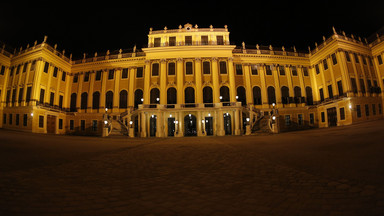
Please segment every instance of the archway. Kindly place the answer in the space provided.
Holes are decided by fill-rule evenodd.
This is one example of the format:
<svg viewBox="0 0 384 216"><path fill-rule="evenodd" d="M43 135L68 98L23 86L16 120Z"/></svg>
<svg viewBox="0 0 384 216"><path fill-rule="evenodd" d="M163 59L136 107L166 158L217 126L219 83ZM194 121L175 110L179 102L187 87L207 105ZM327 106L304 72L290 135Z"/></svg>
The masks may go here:
<svg viewBox="0 0 384 216"><path fill-rule="evenodd" d="M142 102L143 96L143 91L140 89L136 89L134 96L134 108L138 108L138 105L144 103Z"/></svg>
<svg viewBox="0 0 384 216"><path fill-rule="evenodd" d="M242 106L246 106L247 105L246 94L246 90L243 86L239 86L237 89L237 100L239 103L240 101Z"/></svg>
<svg viewBox="0 0 384 216"><path fill-rule="evenodd" d="M224 127L225 135L230 135L232 134L231 119L231 115L228 113L224 113L224 117L223 115L224 121Z"/></svg>

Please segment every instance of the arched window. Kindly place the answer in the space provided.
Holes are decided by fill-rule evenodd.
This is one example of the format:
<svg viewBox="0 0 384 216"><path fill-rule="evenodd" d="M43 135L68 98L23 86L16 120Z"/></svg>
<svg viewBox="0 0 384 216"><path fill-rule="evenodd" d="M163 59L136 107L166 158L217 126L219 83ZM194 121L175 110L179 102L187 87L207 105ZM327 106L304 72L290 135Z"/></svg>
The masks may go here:
<svg viewBox="0 0 384 216"><path fill-rule="evenodd" d="M270 85L267 89L268 97L268 103L270 104L274 103L276 104L275 88L271 86Z"/></svg>
<svg viewBox="0 0 384 216"><path fill-rule="evenodd" d="M282 102L284 104L288 104L289 102L289 88L285 86L283 86L282 88L281 86L281 90Z"/></svg>
<svg viewBox="0 0 384 216"><path fill-rule="evenodd" d="M126 90L122 90L121 92L120 90L119 106L119 108L127 108L127 100L128 92Z"/></svg>
<svg viewBox="0 0 384 216"><path fill-rule="evenodd" d="M85 92L81 94L81 109L87 109L87 106L88 96L87 92Z"/></svg>
<svg viewBox="0 0 384 216"><path fill-rule="evenodd" d="M177 92L176 88L172 87L170 88L168 88L167 93L167 104L177 104Z"/></svg>
<svg viewBox="0 0 384 216"><path fill-rule="evenodd" d="M220 88L220 92L221 102L229 102L230 100L229 88L227 86L223 86Z"/></svg>
<svg viewBox="0 0 384 216"><path fill-rule="evenodd" d="M195 103L195 92L193 87L189 87L185 88L185 104L192 103L192 104Z"/></svg>
<svg viewBox="0 0 384 216"><path fill-rule="evenodd" d="M150 95L150 104L159 104L160 102L160 92L158 88L153 88L152 90L151 88Z"/></svg>
<svg viewBox="0 0 384 216"><path fill-rule="evenodd" d="M237 89L237 101L242 103L242 106L246 106L247 105L246 96L246 90L243 86L239 86Z"/></svg>
<svg viewBox="0 0 384 216"><path fill-rule="evenodd" d="M70 112L76 112L76 107L77 95L76 93L72 93L71 95L70 106Z"/></svg>
<svg viewBox="0 0 384 216"><path fill-rule="evenodd" d="M301 103L301 96L302 98L301 93L301 88L297 86L295 86L294 89L294 99L295 103Z"/></svg>
<svg viewBox="0 0 384 216"><path fill-rule="evenodd" d="M307 86L309 87L306 87L306 93L307 101L307 105L313 105L313 98L312 91L311 87Z"/></svg>
<svg viewBox="0 0 384 216"><path fill-rule="evenodd" d="M112 91L108 91L106 94L105 103L105 108L112 109L113 107L113 93Z"/></svg>
<svg viewBox="0 0 384 216"><path fill-rule="evenodd" d="M211 87L207 86L203 88L203 103L213 103L213 92Z"/></svg>
<svg viewBox="0 0 384 216"><path fill-rule="evenodd" d="M93 97L92 108L93 109L99 109L100 99L100 93L98 92L94 92L92 96Z"/></svg>
<svg viewBox="0 0 384 216"><path fill-rule="evenodd" d="M256 86L254 87L253 88L253 95L254 105L260 105L262 104L261 91L260 87Z"/></svg>
<svg viewBox="0 0 384 216"><path fill-rule="evenodd" d="M134 96L134 107L137 108L138 108L138 105L144 103L142 102L143 96L143 91L140 89L136 89Z"/></svg>

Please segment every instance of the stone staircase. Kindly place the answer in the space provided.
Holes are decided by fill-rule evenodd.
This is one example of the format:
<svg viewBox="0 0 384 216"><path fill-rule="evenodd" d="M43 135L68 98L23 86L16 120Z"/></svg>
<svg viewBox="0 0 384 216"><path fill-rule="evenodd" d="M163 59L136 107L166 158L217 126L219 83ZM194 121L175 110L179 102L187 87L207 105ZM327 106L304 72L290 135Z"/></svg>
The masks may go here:
<svg viewBox="0 0 384 216"><path fill-rule="evenodd" d="M128 132L127 129L123 123L117 120L112 120L111 125L112 123L112 130L109 136L128 136Z"/></svg>
<svg viewBox="0 0 384 216"><path fill-rule="evenodd" d="M261 118L257 120L257 122L253 125L252 130L252 134L256 134L254 135L261 134L268 134L272 133L272 132L269 127L269 116L262 116Z"/></svg>

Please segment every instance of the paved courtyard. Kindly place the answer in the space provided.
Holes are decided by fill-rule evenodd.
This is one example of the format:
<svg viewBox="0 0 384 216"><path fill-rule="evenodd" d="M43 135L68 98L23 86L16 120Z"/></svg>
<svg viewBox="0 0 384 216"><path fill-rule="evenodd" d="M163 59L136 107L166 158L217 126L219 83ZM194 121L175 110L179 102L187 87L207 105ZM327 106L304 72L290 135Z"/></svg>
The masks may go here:
<svg viewBox="0 0 384 216"><path fill-rule="evenodd" d="M130 139L42 135L4 130L0 130L0 215L167 215L290 215L384 215L384 119L349 126L327 129L320 129L261 136L195 137L184 138Z"/></svg>

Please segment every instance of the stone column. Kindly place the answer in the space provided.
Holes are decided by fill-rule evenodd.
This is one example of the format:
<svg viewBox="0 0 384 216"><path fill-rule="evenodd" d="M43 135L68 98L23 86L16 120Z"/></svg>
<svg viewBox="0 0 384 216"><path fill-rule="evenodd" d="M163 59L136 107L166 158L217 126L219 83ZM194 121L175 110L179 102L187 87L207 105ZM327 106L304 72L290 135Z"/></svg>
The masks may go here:
<svg viewBox="0 0 384 216"><path fill-rule="evenodd" d="M177 61L177 104L183 104L184 102L184 82L183 62L183 60L182 58L178 58ZM179 122L180 124L180 121ZM180 131L179 132L180 134Z"/></svg>
<svg viewBox="0 0 384 216"><path fill-rule="evenodd" d="M229 82L230 100L230 102L236 102L236 92L235 77L234 66L233 59L232 57L228 59L228 64Z"/></svg>
<svg viewBox="0 0 384 216"><path fill-rule="evenodd" d="M203 103L202 90L202 76L201 63L201 59L199 58L195 58L195 78L196 96L196 102L197 104L201 104Z"/></svg>
<svg viewBox="0 0 384 216"><path fill-rule="evenodd" d="M213 95L213 103L218 103L220 102L219 95L220 97L219 86L219 77L218 62L217 58L213 58L212 61L212 73Z"/></svg>
<svg viewBox="0 0 384 216"><path fill-rule="evenodd" d="M144 99L143 104L150 104L150 84L151 68L151 64L149 60L146 60L145 63L144 81L144 89L143 93L144 95Z"/></svg>
<svg viewBox="0 0 384 216"><path fill-rule="evenodd" d="M119 112L119 107L120 91L120 84L121 74L122 68L119 68L115 70L114 88L113 101L113 112Z"/></svg>
<svg viewBox="0 0 384 216"><path fill-rule="evenodd" d="M251 77L250 75L251 71L250 64L245 64L244 67L244 72L245 78L244 82L246 91L246 94L247 104L253 104L253 100L252 95L253 90L251 84Z"/></svg>
<svg viewBox="0 0 384 216"><path fill-rule="evenodd" d="M166 65L166 61L165 59L161 59L160 64L160 104L167 104L167 89L166 91L167 83L167 76Z"/></svg>
<svg viewBox="0 0 384 216"><path fill-rule="evenodd" d="M234 119L235 131L235 135L240 135L240 122L239 111L237 108L234 112Z"/></svg>
<svg viewBox="0 0 384 216"><path fill-rule="evenodd" d="M129 67L129 78L128 95L128 105L129 107L133 107L134 105L134 93L135 77L135 69L136 69L135 67L131 67L130 69Z"/></svg>

